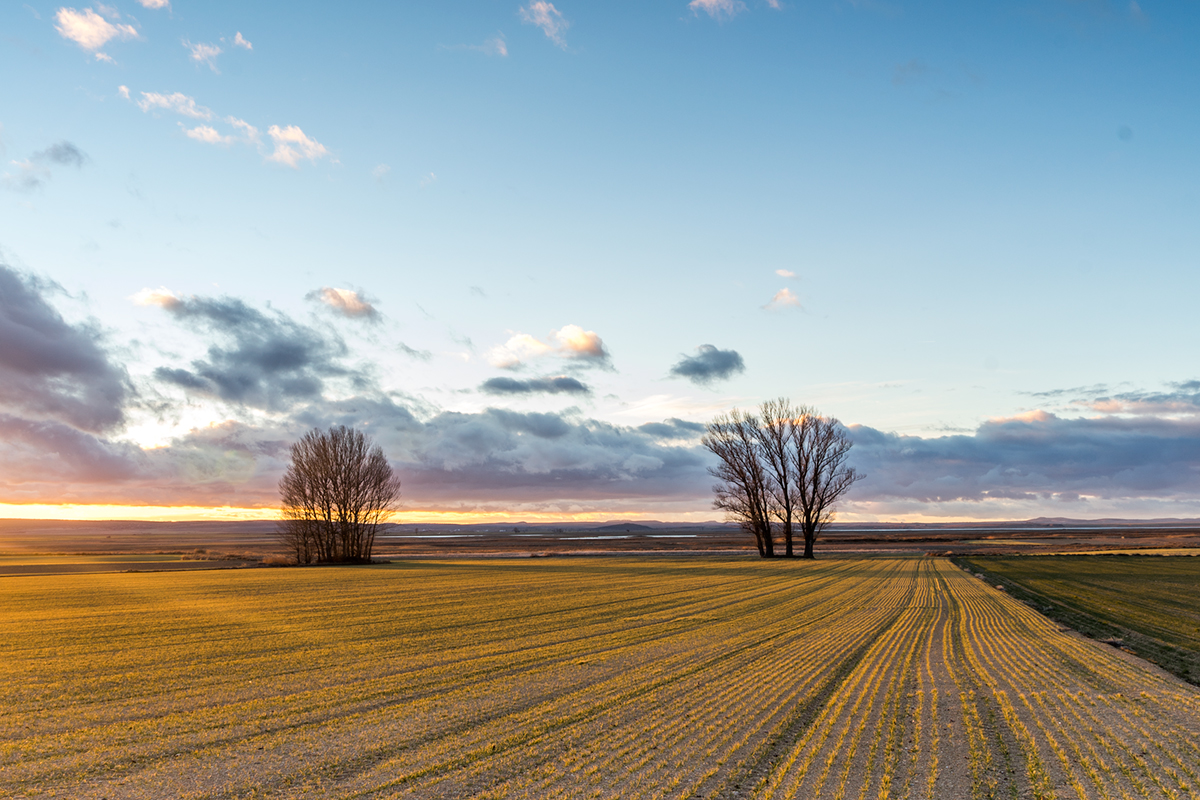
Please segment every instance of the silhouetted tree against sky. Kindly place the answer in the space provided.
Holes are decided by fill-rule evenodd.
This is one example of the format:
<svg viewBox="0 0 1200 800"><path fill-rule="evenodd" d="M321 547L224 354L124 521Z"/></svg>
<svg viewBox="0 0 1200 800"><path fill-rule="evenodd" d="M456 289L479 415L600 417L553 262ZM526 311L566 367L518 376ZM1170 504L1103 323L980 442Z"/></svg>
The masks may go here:
<svg viewBox="0 0 1200 800"><path fill-rule="evenodd" d="M366 562L370 559L376 533L396 506L400 495L400 479L395 476L382 451L363 432L337 425L326 431L314 428L291 447L291 462L279 485L282 504L281 539L295 555L298 563L327 562Z"/></svg>
<svg viewBox="0 0 1200 800"><path fill-rule="evenodd" d="M846 464L852 443L843 426L835 418L822 416L809 406L794 406L789 400L782 398L762 403L758 415L736 409L709 422L703 441L704 446L718 457L718 465L708 471L720 481L714 486L715 505L753 534L761 557L768 558L775 556L773 532L777 527L783 535L786 557L794 556L793 539L797 526L804 538L804 558L814 558L813 546L821 531L833 520L835 503L862 476Z"/></svg>

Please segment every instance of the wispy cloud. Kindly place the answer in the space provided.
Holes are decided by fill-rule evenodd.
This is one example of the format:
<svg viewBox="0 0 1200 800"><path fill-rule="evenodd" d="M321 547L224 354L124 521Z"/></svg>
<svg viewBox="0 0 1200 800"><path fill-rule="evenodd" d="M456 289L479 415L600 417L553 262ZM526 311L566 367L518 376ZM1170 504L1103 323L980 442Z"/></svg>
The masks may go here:
<svg viewBox="0 0 1200 800"><path fill-rule="evenodd" d="M691 0L687 7L695 14L701 11L705 12L711 17L718 20L729 19L746 10L746 5L740 0ZM772 7L778 8L777 4L773 3Z"/></svg>
<svg viewBox="0 0 1200 800"><path fill-rule="evenodd" d="M105 17L88 7L82 11L65 7L58 9L55 15L56 22L55 29L63 37L74 42L84 50L94 53L100 60L112 60L107 56L97 51L112 39L125 40L138 38L138 31L133 25L115 22L120 17L115 10L102 5L97 5ZM111 17L114 21L109 20L105 16Z"/></svg>
<svg viewBox="0 0 1200 800"><path fill-rule="evenodd" d="M223 52L222 48L214 44L202 43L198 43L194 44L185 39L181 42L185 48L189 50L189 58L195 62L208 65L211 70L215 73L219 73L215 61L216 57Z"/></svg>
<svg viewBox="0 0 1200 800"><path fill-rule="evenodd" d="M914 82L926 76L931 70L921 59L913 59L905 63L897 65L893 68L893 75L892 79L893 85L900 86Z"/></svg>
<svg viewBox="0 0 1200 800"><path fill-rule="evenodd" d="M448 50L465 50L477 52L492 56L506 57L508 54L508 50L505 38L502 33L498 33L495 37L488 39L481 44L477 45L462 44L449 46L445 45L439 46L443 49Z"/></svg>
<svg viewBox="0 0 1200 800"><path fill-rule="evenodd" d="M166 8L170 8L170 4L169 0L137 0L143 7L154 10Z"/></svg>
<svg viewBox="0 0 1200 800"><path fill-rule="evenodd" d="M541 0L536 0L528 5L519 9L519 13L523 22L538 26L551 41L561 48L566 49L564 33L571 25L556 8L552 3Z"/></svg>
<svg viewBox="0 0 1200 800"><path fill-rule="evenodd" d="M81 169L87 160L86 155L70 142L64 140L54 144L44 150L33 153L28 159L10 162L15 169L0 176L0 184L11 190L27 192L40 188L51 178L51 165L70 166Z"/></svg>
<svg viewBox="0 0 1200 800"><path fill-rule="evenodd" d="M773 297L763 308L770 310L778 310L790 307L801 308L801 304L799 299L790 289L785 287L777 292Z"/></svg>
<svg viewBox="0 0 1200 800"><path fill-rule="evenodd" d="M231 116L225 118L226 122L239 131L243 140L249 143L260 143L260 134L258 129L254 126L241 119Z"/></svg>
<svg viewBox="0 0 1200 800"><path fill-rule="evenodd" d="M314 162L330 154L327 148L316 140L309 137L297 126L282 127L275 125L268 127L268 134L274 143L274 150L266 159L295 169L302 160Z"/></svg>
<svg viewBox="0 0 1200 800"><path fill-rule="evenodd" d="M359 318L369 320L377 320L380 314L372 303L356 290L323 287L307 294L306 299L319 302L338 313L349 318Z"/></svg>
<svg viewBox="0 0 1200 800"><path fill-rule="evenodd" d="M240 31L235 34L232 44L237 47L241 47L247 50L253 50L253 44L244 38Z"/></svg>
<svg viewBox="0 0 1200 800"><path fill-rule="evenodd" d="M793 279L798 277L796 273L790 270L784 269L775 269L775 274L779 276L784 278Z"/></svg>
<svg viewBox="0 0 1200 800"><path fill-rule="evenodd" d="M138 107L144 112L148 112L153 109L159 109L169 111L183 116L208 121L215 116L209 108L198 105L192 97L176 92L168 95L154 92L140 92L142 99L137 101Z"/></svg>

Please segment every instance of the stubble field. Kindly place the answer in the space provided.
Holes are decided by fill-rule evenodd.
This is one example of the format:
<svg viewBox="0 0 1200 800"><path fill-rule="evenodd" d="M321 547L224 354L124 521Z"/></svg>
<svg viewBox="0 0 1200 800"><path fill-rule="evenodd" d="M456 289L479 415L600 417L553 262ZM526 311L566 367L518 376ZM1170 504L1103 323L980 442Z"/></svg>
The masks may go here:
<svg viewBox="0 0 1200 800"><path fill-rule="evenodd" d="M615 558L410 562L370 567L11 577L0 579L0 796L139 797L498 797L1187 798L1200 795L1200 691L1118 652L1059 630L1055 624L941 559L864 559L809 563L707 558Z"/></svg>

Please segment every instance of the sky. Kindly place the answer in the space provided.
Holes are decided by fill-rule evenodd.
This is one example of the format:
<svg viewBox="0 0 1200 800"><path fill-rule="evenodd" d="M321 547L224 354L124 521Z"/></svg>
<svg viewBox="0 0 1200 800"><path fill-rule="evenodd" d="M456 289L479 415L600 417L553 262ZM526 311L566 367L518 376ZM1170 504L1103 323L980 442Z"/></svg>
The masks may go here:
<svg viewBox="0 0 1200 800"><path fill-rule="evenodd" d="M1200 290L1200 6L1190 3L1023 0L1006 3L743 0L632 2L255 3L124 0L107 4L6 3L0 9L0 439L0 517L187 518L273 515L290 444L310 428L353 424L380 443L403 481L403 520L716 520L701 433L714 414L784 396L842 420L854 438L853 463L865 475L839 507L845 521L1200 517L1200 371L1193 361Z"/></svg>

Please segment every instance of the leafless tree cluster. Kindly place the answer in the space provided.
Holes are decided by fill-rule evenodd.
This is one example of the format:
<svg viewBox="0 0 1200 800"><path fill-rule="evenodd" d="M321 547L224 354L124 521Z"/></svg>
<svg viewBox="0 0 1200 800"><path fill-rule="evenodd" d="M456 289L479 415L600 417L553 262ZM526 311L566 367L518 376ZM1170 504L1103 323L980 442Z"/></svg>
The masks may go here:
<svg viewBox="0 0 1200 800"><path fill-rule="evenodd" d="M280 482L283 518L279 526L280 538L294 554L298 563L327 562L364 562L370 559L376 533L396 506L400 493L400 480L395 476L380 447L374 445L361 431L337 425L326 431L314 428L291 447L291 463Z"/></svg>
<svg viewBox="0 0 1200 800"><path fill-rule="evenodd" d="M813 546L819 534L834 518L834 503L862 476L846 464L852 443L838 419L823 416L808 406L795 406L783 398L763 403L756 414L736 409L709 422L702 444L718 457L718 465L709 470L717 480L714 504L754 535L761 557L775 557L775 532L782 534L786 557L794 556L793 539L797 531L804 539L804 558L813 558Z"/></svg>

